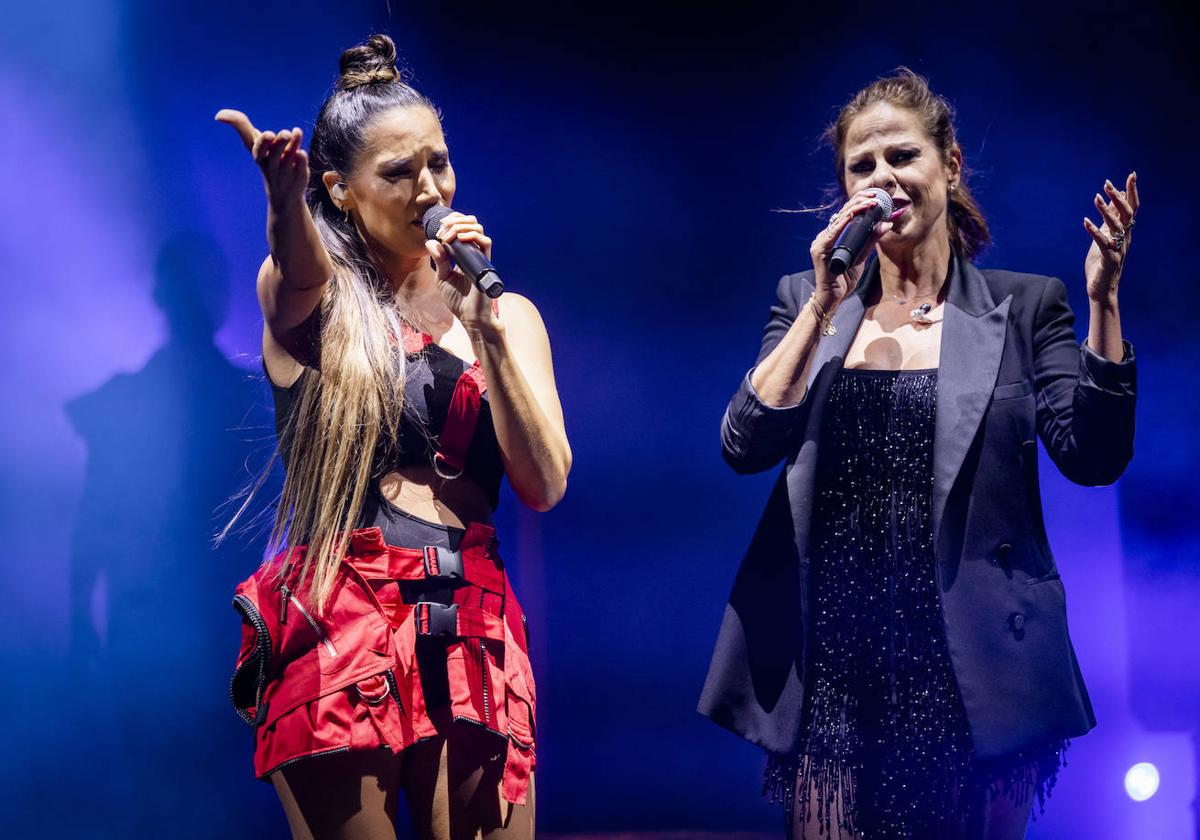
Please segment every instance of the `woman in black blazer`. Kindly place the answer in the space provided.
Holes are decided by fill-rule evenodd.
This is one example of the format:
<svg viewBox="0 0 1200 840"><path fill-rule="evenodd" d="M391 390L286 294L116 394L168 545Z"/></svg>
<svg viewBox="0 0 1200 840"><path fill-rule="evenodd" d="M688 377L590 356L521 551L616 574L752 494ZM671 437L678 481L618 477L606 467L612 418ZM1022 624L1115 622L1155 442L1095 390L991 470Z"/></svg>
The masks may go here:
<svg viewBox="0 0 1200 840"><path fill-rule="evenodd" d="M768 784L786 806L789 835L798 838L1021 838L1032 808L1052 787L1067 741L1096 725L1066 628L1064 592L1046 538L1038 489L1036 433L1064 476L1089 486L1117 480L1132 456L1135 374L1132 347L1122 340L1116 293L1138 205L1136 175L1094 199L1103 224L1083 223L1093 241L1084 264L1090 308L1087 342L1077 345L1064 284L1055 278L975 268L970 261L989 240L986 223L968 191L949 106L919 77L905 69L858 92L829 129L845 203L811 245L814 270L782 278L756 365L739 385L722 423L723 454L737 472L756 472L786 462L733 586L700 704L701 712L769 752ZM837 277L826 268L834 243L851 218L873 205L870 187L888 192L895 211L876 226L864 259Z"/></svg>

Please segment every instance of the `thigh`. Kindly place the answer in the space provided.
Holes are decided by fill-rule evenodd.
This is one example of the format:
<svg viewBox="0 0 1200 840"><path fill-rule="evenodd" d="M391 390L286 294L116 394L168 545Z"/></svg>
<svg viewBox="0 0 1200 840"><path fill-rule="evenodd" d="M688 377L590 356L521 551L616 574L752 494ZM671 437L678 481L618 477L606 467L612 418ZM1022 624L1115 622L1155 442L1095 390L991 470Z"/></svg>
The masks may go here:
<svg viewBox="0 0 1200 840"><path fill-rule="evenodd" d="M971 795L970 807L965 810L958 808L959 816L948 820L943 824L941 837L945 840L1021 840L1025 837L1034 799L1031 791L1013 787L1009 793L1000 792L1003 784L998 780L993 783L997 792L993 797L990 788L975 789Z"/></svg>
<svg viewBox="0 0 1200 840"><path fill-rule="evenodd" d="M848 809L852 807L853 783L849 772L833 767L827 768L824 774L806 773L807 758L797 771L793 787L792 805L786 815L788 840L860 840L860 835L840 825Z"/></svg>
<svg viewBox="0 0 1200 840"><path fill-rule="evenodd" d="M306 758L272 774L271 779L283 806L294 840L395 840L394 822L397 803L400 759L385 749L368 751L352 751Z"/></svg>
<svg viewBox="0 0 1200 840"><path fill-rule="evenodd" d="M404 750L400 782L418 837L440 840L533 840L535 828L534 780L531 776L526 805L511 805L500 798L500 787L506 754L505 742L495 735L466 723L450 727L448 736L424 741Z"/></svg>
<svg viewBox="0 0 1200 840"><path fill-rule="evenodd" d="M968 840L1024 840L1026 833L1034 798L1028 791L1023 797L1014 791L1012 795L999 794L992 800L985 793L977 806L977 819L972 832L968 834Z"/></svg>

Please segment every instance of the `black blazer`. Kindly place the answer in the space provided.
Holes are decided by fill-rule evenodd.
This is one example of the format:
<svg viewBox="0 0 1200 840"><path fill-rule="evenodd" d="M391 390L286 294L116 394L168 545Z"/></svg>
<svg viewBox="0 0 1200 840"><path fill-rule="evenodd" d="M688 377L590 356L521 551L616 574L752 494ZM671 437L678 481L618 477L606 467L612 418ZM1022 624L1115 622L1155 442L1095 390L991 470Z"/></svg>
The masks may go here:
<svg viewBox="0 0 1200 840"><path fill-rule="evenodd" d="M1035 432L1064 476L1081 485L1114 483L1132 457L1136 376L1131 346L1125 345L1125 360L1116 364L1078 345L1064 284L1057 278L980 269L955 258L949 273L937 388L932 512L937 572L949 652L978 757L1000 756L1088 732L1096 722L1068 635L1064 591L1044 531L1038 480ZM735 579L699 705L700 713L772 752L794 753L799 747L808 605L808 539L823 411L828 392L861 321L866 297L880 280L873 260L858 290L841 304L833 319L837 333L818 342L803 402L793 407L764 406L745 377L725 413L720 435L726 460L739 473L758 472L787 460ZM812 271L783 277L759 355L760 362L782 338L813 290Z"/></svg>

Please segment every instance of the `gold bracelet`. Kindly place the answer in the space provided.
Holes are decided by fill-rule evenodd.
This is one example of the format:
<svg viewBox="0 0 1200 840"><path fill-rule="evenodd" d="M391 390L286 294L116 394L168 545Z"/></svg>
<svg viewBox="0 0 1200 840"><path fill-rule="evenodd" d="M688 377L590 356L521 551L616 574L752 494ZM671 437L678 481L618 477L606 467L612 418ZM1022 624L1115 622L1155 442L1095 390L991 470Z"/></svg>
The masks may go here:
<svg viewBox="0 0 1200 840"><path fill-rule="evenodd" d="M821 334L825 336L834 336L837 332L837 328L832 322L832 318L827 314L817 299L815 290L810 297L809 302L813 307Z"/></svg>

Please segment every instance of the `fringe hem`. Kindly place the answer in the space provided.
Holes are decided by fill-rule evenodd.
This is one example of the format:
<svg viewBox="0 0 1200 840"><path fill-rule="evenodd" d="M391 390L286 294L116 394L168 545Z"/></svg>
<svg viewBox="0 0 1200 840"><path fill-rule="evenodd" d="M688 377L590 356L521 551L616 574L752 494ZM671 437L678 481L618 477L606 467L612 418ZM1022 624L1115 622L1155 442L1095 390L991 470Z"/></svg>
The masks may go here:
<svg viewBox="0 0 1200 840"><path fill-rule="evenodd" d="M782 804L788 826L793 826L796 806L800 808L800 824L806 824L809 818L812 796L806 795L797 803L796 793L799 788L816 794L818 834L832 833L834 825L841 831L858 834L863 831L862 811L854 790L853 759L812 758L802 755L785 755L769 752L764 778L763 794L771 804ZM1037 807L1031 810L1032 821L1045 813L1046 800L1050 798L1060 770L1067 766L1065 754L1071 742L1066 738L1039 750L1022 751L999 759L969 762L967 773L954 774L955 788L960 794L942 801L938 817L949 820L969 821L978 805L1004 797L1020 805L1036 795Z"/></svg>

